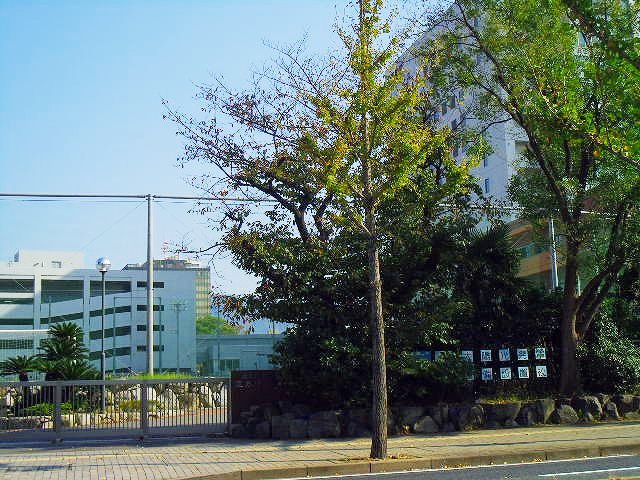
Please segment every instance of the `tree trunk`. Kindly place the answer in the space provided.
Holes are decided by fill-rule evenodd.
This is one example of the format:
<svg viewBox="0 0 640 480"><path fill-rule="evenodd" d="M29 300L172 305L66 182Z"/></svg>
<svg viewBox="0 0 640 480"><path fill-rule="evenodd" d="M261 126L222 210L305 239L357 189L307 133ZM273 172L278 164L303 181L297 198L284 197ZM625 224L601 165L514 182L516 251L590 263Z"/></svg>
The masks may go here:
<svg viewBox="0 0 640 480"><path fill-rule="evenodd" d="M578 390L579 386L577 352L578 336L576 331L577 309L577 256L578 246L568 243L567 250L565 268L565 282L563 294L561 328L561 365L559 390L562 395L572 395Z"/></svg>
<svg viewBox="0 0 640 480"><path fill-rule="evenodd" d="M366 212L366 225L369 231L368 254L369 289L372 350L372 431L371 458L384 459L387 454L387 393L384 324L382 305L382 296L380 272L379 255L376 234L376 224L373 212Z"/></svg>

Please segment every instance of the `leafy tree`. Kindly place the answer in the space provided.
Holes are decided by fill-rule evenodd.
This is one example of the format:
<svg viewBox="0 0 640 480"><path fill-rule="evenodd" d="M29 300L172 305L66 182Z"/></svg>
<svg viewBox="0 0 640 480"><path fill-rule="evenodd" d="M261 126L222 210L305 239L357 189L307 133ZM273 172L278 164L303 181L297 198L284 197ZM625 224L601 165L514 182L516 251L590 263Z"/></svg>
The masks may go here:
<svg viewBox="0 0 640 480"><path fill-rule="evenodd" d="M244 332L242 326L234 325L228 322L223 317L209 315L196 318L196 333L201 335L205 334L206 335L236 335Z"/></svg>
<svg viewBox="0 0 640 480"><path fill-rule="evenodd" d="M269 303L271 309L287 310L282 316L306 315L308 307L289 303L289 295L298 295L298 282L316 286L317 303L325 303L323 310L308 313L319 322L340 322L340 317L328 307L335 301L323 287L345 253L351 265L367 265L366 271L353 267L348 275L364 276L365 291L347 302L369 312L369 326L358 325L371 339L373 425L371 457L386 457L387 382L385 360L385 330L380 255L386 243L392 244L395 231L385 229L383 208L395 209L398 196L412 194L425 210L433 209L441 201L467 195L473 190L468 171L473 160L457 163L448 150L451 130L435 131L420 112L425 100L425 82L420 75L407 83L404 71L393 62L402 40L390 34L390 24L381 20L381 0L360 0L352 31L338 30L345 49L322 64L304 57L300 49L278 49L282 56L273 68L257 78L253 91L236 93L223 86L201 88L205 111L213 116L207 120L191 119L170 110L168 115L179 124L187 143L183 162L202 159L218 171L203 177L202 189L235 199L230 193L254 199L258 193L277 204L274 209L253 209L230 201L223 206L221 227L226 232L221 246L231 251L236 264L264 279L254 296L229 300L231 308L241 313L254 311L257 297ZM349 231L340 241L349 241L348 249L331 247L340 231ZM308 266L302 271L289 268L304 263ZM266 213L267 222L254 214ZM284 296L268 293L277 288ZM398 294L410 291L400 286Z"/></svg>
<svg viewBox="0 0 640 480"><path fill-rule="evenodd" d="M21 382L29 380L28 375L29 373L37 370L37 366L38 364L35 357L31 356L27 356L17 355L18 356L8 358L0 363L0 373L3 375L17 375Z"/></svg>
<svg viewBox="0 0 640 480"><path fill-rule="evenodd" d="M488 125L510 121L517 125L527 144L522 164L510 187L510 196L524 208L523 216L534 222L550 217L559 219L564 239L562 246L564 269L561 329L562 338L560 391L568 395L579 388L577 347L587 333L601 305L623 268L638 258L638 221L639 179L635 165L618 152L632 152L628 142L603 151L601 138L617 139L620 129L634 134L637 124L632 126L622 115L635 84L629 74L615 79L610 56L593 39L581 37L580 26L567 19L565 5L560 0L541 3L528 0L458 0L439 22L450 27L428 49L448 52L449 62L441 72L441 84L456 88L474 88L475 98L471 110L476 118ZM579 293L578 276L588 279Z"/></svg>

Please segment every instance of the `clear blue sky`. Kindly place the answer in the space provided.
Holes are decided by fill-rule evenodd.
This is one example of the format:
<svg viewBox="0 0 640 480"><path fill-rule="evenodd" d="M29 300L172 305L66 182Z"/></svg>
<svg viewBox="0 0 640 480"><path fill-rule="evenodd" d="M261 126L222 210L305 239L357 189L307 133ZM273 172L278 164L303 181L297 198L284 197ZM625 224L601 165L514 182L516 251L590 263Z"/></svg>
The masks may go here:
<svg viewBox="0 0 640 480"><path fill-rule="evenodd" d="M199 170L180 170L175 164L182 147L173 125L163 119L162 97L185 112L197 112L194 83L207 82L214 76L223 76L228 84L238 87L275 54L262 42L291 43L307 35L309 51L323 53L337 42L332 25L345 12L346 0L251 0L44 1L0 0L0 192L45 193L148 193L198 195L183 179ZM128 263L146 260L146 206L140 203L30 202L0 199L0 260L8 261L18 249L83 251L89 268L98 256L107 255L117 269ZM163 204L156 207L155 249L159 258L162 242L191 241L193 246L205 246L215 238L200 218L187 212L189 204ZM250 290L254 283L224 260L215 264L212 280L222 291L238 293Z"/></svg>

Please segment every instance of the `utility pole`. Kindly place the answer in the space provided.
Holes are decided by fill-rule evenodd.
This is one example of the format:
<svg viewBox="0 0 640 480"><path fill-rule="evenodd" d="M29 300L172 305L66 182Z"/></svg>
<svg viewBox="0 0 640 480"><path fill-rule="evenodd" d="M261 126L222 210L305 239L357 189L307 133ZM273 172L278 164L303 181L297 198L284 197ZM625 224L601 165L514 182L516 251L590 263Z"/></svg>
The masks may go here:
<svg viewBox="0 0 640 480"><path fill-rule="evenodd" d="M147 228L147 343L147 373L152 376L154 372L154 352L153 354L154 340L153 338L154 332L153 328L154 324L154 307L153 303L154 295L153 283L154 277L153 250L152 251L153 213L152 203L153 201L153 195L149 194L147 196L148 207Z"/></svg>

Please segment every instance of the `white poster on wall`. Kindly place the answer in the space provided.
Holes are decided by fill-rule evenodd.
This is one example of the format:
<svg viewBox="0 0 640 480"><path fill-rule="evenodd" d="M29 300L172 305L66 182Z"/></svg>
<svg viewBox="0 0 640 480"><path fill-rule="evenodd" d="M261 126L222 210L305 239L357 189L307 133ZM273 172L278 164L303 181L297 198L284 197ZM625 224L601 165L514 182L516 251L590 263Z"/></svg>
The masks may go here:
<svg viewBox="0 0 640 480"><path fill-rule="evenodd" d="M492 354L491 350L480 350L480 358L481 362L491 362L492 360Z"/></svg>
<svg viewBox="0 0 640 480"><path fill-rule="evenodd" d="M539 378L546 378L547 376L547 367L544 365L540 365L536 366L536 376Z"/></svg>
<svg viewBox="0 0 640 480"><path fill-rule="evenodd" d="M528 353L528 349L524 348L518 348L517 351L517 357L518 361L527 361L529 358Z"/></svg>
<svg viewBox="0 0 640 480"><path fill-rule="evenodd" d="M512 371L510 367L502 367L504 368L500 368L500 376L502 380L510 380L512 377Z"/></svg>
<svg viewBox="0 0 640 480"><path fill-rule="evenodd" d="M499 349L499 361L502 362L506 362L510 361L510 350L507 348L503 349Z"/></svg>
<svg viewBox="0 0 640 480"><path fill-rule="evenodd" d="M528 379L529 377L529 367L518 367L518 377L521 379Z"/></svg>
<svg viewBox="0 0 640 480"><path fill-rule="evenodd" d="M542 347L536 347L535 350L535 359L538 360L546 360L547 356L546 355L546 348Z"/></svg>
<svg viewBox="0 0 640 480"><path fill-rule="evenodd" d="M481 373L483 382L484 381L491 381L493 378L493 373L492 368L482 368Z"/></svg>

